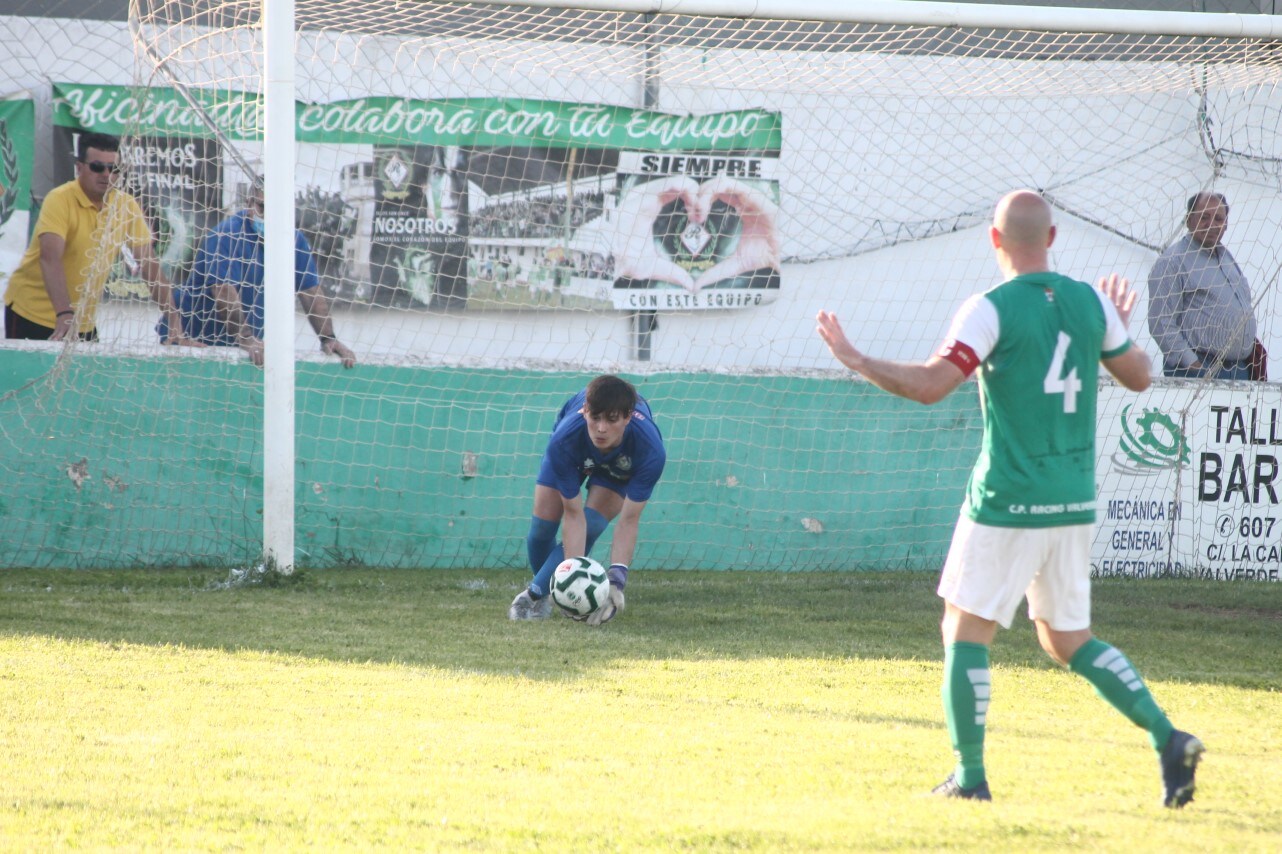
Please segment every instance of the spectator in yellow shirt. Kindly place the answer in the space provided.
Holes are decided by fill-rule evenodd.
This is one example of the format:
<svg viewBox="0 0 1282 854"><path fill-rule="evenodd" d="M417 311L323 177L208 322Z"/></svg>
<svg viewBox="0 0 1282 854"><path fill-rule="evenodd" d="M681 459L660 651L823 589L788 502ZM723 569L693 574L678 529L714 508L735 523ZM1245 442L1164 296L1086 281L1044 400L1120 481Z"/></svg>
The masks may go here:
<svg viewBox="0 0 1282 854"><path fill-rule="evenodd" d="M63 340L73 337L88 341L97 341L96 312L101 293L112 267L122 250L131 253L155 300L175 322L178 317L172 301L171 284L165 279L152 245L152 235L137 200L115 185L120 168L118 138L103 133L84 133L78 137L74 179L50 191L43 202L30 243L18 267L11 276L5 295L5 336L10 339ZM172 338L166 343L191 344L186 339ZM176 322L169 329L181 329Z"/></svg>

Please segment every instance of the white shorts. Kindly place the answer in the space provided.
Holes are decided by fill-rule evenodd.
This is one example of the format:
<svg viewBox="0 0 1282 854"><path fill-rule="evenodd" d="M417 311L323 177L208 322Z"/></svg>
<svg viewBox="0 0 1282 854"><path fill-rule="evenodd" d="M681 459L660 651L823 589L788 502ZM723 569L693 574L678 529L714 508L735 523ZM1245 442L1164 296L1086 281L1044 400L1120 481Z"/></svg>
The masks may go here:
<svg viewBox="0 0 1282 854"><path fill-rule="evenodd" d="M1021 600L1027 595L1029 619L1043 621L1056 631L1072 631L1090 628L1090 569L1089 552L1094 526L1090 524L1039 528L989 527L962 516L957 523L937 592L947 602L967 612L1009 628Z"/></svg>

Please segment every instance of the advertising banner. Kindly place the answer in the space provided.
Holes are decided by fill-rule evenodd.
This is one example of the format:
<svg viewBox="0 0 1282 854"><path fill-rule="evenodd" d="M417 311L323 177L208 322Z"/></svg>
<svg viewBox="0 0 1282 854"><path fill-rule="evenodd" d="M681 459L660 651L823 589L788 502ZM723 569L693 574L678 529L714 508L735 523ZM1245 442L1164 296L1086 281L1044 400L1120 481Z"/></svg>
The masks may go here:
<svg viewBox="0 0 1282 854"><path fill-rule="evenodd" d="M1099 484L1098 529L1091 562L1095 575L1143 577L1174 575L1220 580L1282 580L1282 389L1263 383L1190 383L1168 382L1137 396L1110 385L1100 390L1097 479Z"/></svg>
<svg viewBox="0 0 1282 854"><path fill-rule="evenodd" d="M16 268L28 242L31 225L31 174L33 166L35 122L34 103L31 99L0 100L0 275L7 279L7 272ZM0 278L0 291L4 283Z"/></svg>
<svg viewBox="0 0 1282 854"><path fill-rule="evenodd" d="M681 309L736 308L772 302L780 288L777 157L750 152L732 154L650 154L624 151L620 165L618 217L608 265L614 272L614 307L637 309Z"/></svg>
<svg viewBox="0 0 1282 854"><path fill-rule="evenodd" d="M781 288L778 225L781 118L777 111L747 110L690 116L604 105L517 99L446 99L433 101L388 97L297 104L298 224L313 247L326 291L334 299L453 311L469 308L545 308L693 309L750 307L772 301ZM234 208L262 165L262 99L253 94L57 83L54 87L55 142L70 177L70 149L79 130L95 130L129 137L123 156L131 176L129 187L143 201L173 275L182 275L202 234Z"/></svg>
<svg viewBox="0 0 1282 854"><path fill-rule="evenodd" d="M546 306L657 309L734 308L768 303L779 293L778 168L782 137L780 113L752 110L686 117L614 106L511 99L450 99L432 102L382 97L300 106L299 141L374 146L374 207L370 235L370 276L374 301L383 302L406 296L434 307L461 308L469 301L508 307Z"/></svg>
<svg viewBox="0 0 1282 854"><path fill-rule="evenodd" d="M468 221L467 154L460 146L428 146L398 147L374 146L374 207L369 259L374 302L392 303L399 293L433 309L450 310L465 307L468 294L466 271Z"/></svg>

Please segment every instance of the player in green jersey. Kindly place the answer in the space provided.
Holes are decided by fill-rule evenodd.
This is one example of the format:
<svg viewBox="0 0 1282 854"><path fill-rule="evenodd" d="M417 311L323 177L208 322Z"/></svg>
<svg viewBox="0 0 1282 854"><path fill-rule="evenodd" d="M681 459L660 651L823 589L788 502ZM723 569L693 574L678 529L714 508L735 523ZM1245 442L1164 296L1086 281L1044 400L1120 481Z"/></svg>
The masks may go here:
<svg viewBox="0 0 1282 854"><path fill-rule="evenodd" d="M950 737L959 763L935 794L991 801L983 758L986 713L990 697L989 649L999 626L1008 628L1024 596L1042 647L1054 660L1090 681L1100 696L1148 733L1163 772L1163 805L1179 808L1193 799L1195 770L1205 748L1195 736L1174 729L1125 655L1091 634L1089 553L1093 527L1097 380L1101 363L1123 387L1140 392L1151 384L1148 357L1130 341L1126 325L1136 299L1126 280L1114 275L1100 280L1098 288L1049 271L1048 250L1056 235L1049 205L1033 190L1020 190L1005 195L996 206L989 236L1006 282L969 299L959 311L940 350L924 363L896 363L867 356L850 343L837 318L827 311L818 314L818 332L837 360L887 392L927 404L939 401L977 371L984 426L982 449L973 471L937 592L945 601L942 629L945 657L942 693Z"/></svg>

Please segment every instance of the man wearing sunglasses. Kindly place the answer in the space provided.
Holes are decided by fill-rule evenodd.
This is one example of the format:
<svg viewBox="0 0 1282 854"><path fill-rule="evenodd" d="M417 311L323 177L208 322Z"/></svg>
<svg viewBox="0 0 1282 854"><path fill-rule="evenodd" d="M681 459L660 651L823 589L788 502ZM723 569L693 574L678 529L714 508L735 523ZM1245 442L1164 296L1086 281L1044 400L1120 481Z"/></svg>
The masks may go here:
<svg viewBox="0 0 1282 854"><path fill-rule="evenodd" d="M120 167L118 138L103 133L83 133L77 140L75 178L49 192L42 205L30 243L5 292L5 338L59 341L74 338L97 341L96 312L101 293L115 263L124 253L135 261L154 298L169 318L177 319L170 285L153 250L153 237L140 207L133 197L116 186ZM183 337L167 343L193 344Z"/></svg>

